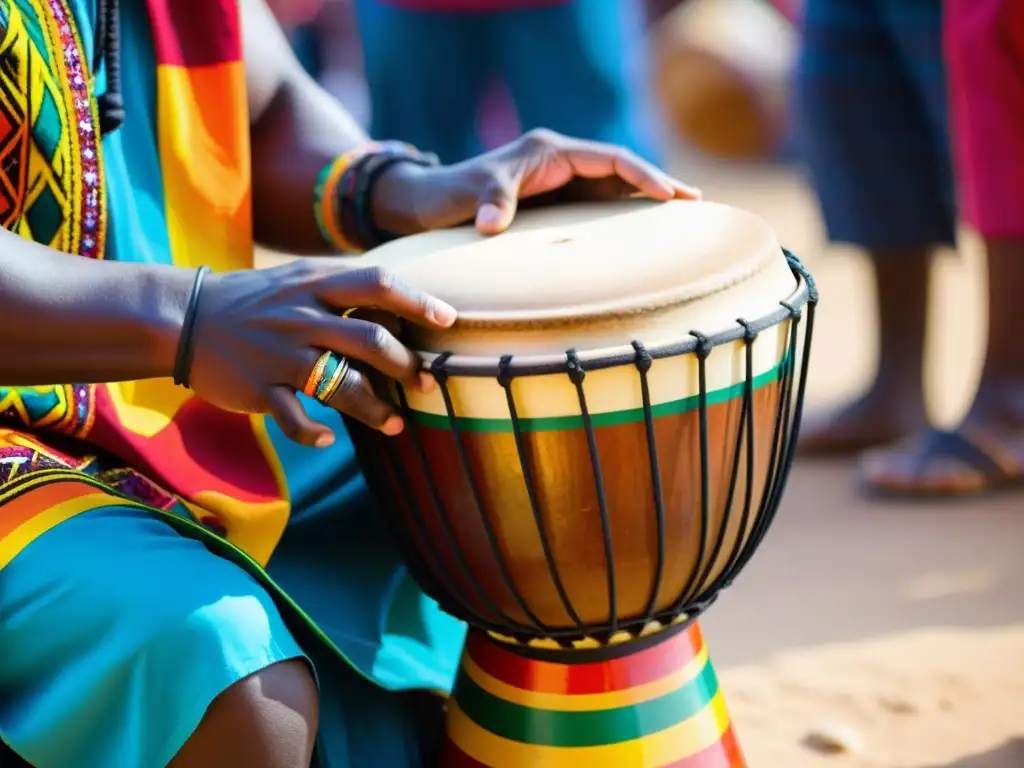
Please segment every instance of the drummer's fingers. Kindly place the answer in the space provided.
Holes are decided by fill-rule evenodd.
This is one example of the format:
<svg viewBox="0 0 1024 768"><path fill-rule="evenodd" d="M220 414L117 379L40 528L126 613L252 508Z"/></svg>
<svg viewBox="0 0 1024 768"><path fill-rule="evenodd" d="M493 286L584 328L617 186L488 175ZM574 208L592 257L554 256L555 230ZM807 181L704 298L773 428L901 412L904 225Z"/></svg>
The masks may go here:
<svg viewBox="0 0 1024 768"><path fill-rule="evenodd" d="M561 155L570 165L575 175L586 178L599 178L614 175L618 176L645 194L656 199L701 199L701 191L676 179L624 148L581 140L567 140Z"/></svg>
<svg viewBox="0 0 1024 768"><path fill-rule="evenodd" d="M392 407L376 396L362 374L354 368L348 367L336 392L327 404L331 407L361 422L390 436L398 435L404 427L403 420L394 411Z"/></svg>
<svg viewBox="0 0 1024 768"><path fill-rule="evenodd" d="M413 322L423 325L445 328L453 324L456 318L456 310L445 302L437 298L404 283L388 270L376 266L367 268L344 270L330 273L320 279L316 292L322 302L339 309L349 309L359 307L373 307L385 310Z"/></svg>
<svg viewBox="0 0 1024 768"><path fill-rule="evenodd" d="M310 342L314 347L331 350L347 358L360 361L408 387L418 390L431 386L432 379L422 375L420 359L382 325L357 318L332 318L317 327L310 335Z"/></svg>
<svg viewBox="0 0 1024 768"><path fill-rule="evenodd" d="M271 416L285 435L296 443L309 446L324 447L331 445L335 439L335 435L329 427L309 417L293 389L282 385L275 385L268 388L263 397L262 409Z"/></svg>

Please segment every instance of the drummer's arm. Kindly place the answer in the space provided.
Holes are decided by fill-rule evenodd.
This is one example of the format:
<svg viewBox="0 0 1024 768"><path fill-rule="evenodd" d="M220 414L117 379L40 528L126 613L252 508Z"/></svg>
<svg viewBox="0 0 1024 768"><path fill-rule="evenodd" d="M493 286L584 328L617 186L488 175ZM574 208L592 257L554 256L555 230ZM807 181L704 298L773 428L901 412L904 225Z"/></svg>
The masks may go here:
<svg viewBox="0 0 1024 768"><path fill-rule="evenodd" d="M306 73L296 58L284 34L264 0L242 0L243 43L251 122L254 233L258 242L277 249L294 253L323 253L328 249L315 220L313 204L314 187L322 169L336 157L368 141L368 137L342 106ZM390 231L407 231L410 224L389 217L387 195L375 195L375 218Z"/></svg>

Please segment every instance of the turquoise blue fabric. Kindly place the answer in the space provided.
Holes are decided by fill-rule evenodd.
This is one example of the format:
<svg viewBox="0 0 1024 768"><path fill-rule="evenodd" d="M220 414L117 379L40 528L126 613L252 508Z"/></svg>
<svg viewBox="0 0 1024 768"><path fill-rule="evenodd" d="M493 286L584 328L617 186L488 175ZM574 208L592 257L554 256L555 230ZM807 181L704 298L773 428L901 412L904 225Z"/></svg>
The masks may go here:
<svg viewBox="0 0 1024 768"><path fill-rule="evenodd" d="M477 129L479 112L486 89L497 79L503 81L515 102L522 130L544 127L572 136L622 145L657 163L660 152L647 86L643 6L635 0L570 0L552 5L511 11L454 13L411 10L383 0L354 0L364 57L364 70L373 100L372 133L376 138L401 140L438 154L444 162L458 162L482 151Z"/></svg>
<svg viewBox="0 0 1024 768"><path fill-rule="evenodd" d="M412 689L450 690L466 630L413 585L370 498L339 415L307 400L307 407L332 425L340 438L329 450L308 449L291 443L272 423L269 430L287 477L294 513L266 572L330 639L322 640L261 573L252 574L157 517L116 505L76 517L39 537L0 574L0 738L40 768L162 768L192 733L212 699L232 683L272 663L304 655L315 666L321 694L321 722L316 765L322 768L418 767L424 738L422 719L410 703ZM122 84L128 118L121 129L104 140L111 218L108 257L120 260L170 263L156 135L154 54L142 2L121 2ZM95 0L71 0L91 59Z"/></svg>

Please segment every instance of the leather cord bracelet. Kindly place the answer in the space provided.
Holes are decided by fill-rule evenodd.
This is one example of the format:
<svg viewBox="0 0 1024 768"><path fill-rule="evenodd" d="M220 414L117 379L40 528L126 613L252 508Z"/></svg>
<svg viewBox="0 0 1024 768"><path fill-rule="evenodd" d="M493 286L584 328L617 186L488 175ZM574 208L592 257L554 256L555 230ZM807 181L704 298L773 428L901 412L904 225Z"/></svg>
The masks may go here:
<svg viewBox="0 0 1024 768"><path fill-rule="evenodd" d="M186 307L181 331L179 337L173 373L173 380L176 385L188 388L190 375L194 354L194 331L200 294L204 278L211 270L206 266L200 266L197 270L188 303Z"/></svg>
<svg viewBox="0 0 1024 768"><path fill-rule="evenodd" d="M358 237L368 249L399 238L399 234L384 229L378 226L373 217L375 188L378 181L389 169L401 163L409 163L422 167L435 167L440 164L437 155L423 153L406 145L390 143L384 145L381 149L362 158L353 170L358 178L353 193L355 204L355 225Z"/></svg>

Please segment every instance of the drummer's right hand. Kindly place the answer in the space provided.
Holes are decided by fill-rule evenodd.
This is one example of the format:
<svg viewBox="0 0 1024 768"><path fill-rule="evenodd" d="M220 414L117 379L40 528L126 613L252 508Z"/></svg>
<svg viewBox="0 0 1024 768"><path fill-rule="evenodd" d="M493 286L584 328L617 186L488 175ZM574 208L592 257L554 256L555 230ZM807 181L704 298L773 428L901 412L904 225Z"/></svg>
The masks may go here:
<svg viewBox="0 0 1024 768"><path fill-rule="evenodd" d="M288 437L303 445L328 446L335 440L331 428L309 417L298 397L323 350L330 350L370 367L414 390L429 391L435 383L421 368L420 359L381 325L341 315L349 309L376 308L427 327L444 328L455 322L456 312L450 305L398 281L391 274L378 268L350 268L336 259L299 260L276 268L208 275L199 298L194 330L194 355L188 384L203 399L230 411L270 414ZM403 422L390 406L375 396L364 376L351 364L328 405L392 436L402 430Z"/></svg>

